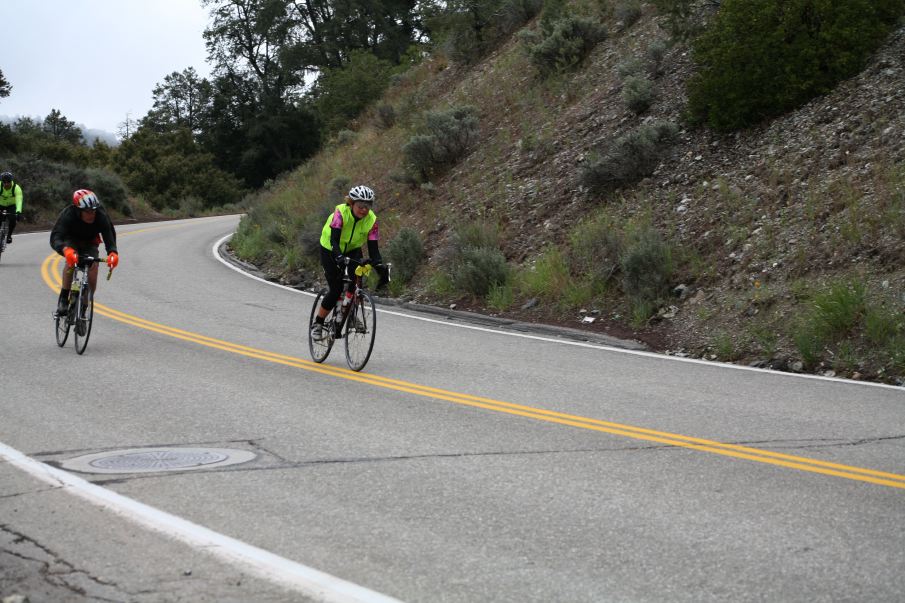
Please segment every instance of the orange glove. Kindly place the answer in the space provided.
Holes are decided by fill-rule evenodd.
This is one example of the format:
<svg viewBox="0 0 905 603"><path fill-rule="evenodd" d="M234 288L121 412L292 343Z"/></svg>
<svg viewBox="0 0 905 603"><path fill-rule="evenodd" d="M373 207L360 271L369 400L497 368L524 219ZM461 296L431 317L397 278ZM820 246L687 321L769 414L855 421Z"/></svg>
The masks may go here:
<svg viewBox="0 0 905 603"><path fill-rule="evenodd" d="M106 261L108 266L111 270L117 267L118 263L118 254L115 252L109 254Z"/></svg>
<svg viewBox="0 0 905 603"><path fill-rule="evenodd" d="M78 259L78 255L74 249L70 247L64 247L63 254L66 260L67 266L72 267L76 266Z"/></svg>

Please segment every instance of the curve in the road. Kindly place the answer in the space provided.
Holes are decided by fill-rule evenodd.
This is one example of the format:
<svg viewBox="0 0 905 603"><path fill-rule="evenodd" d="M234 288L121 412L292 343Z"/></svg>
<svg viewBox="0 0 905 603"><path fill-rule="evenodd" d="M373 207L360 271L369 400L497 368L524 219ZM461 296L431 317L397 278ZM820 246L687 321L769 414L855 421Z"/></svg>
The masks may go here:
<svg viewBox="0 0 905 603"><path fill-rule="evenodd" d="M633 439L653 442L808 472L837 477L905 490L905 475L846 465L655 430L568 414L430 387L371 374L354 372L340 367L318 364L306 359L279 354L218 339L154 322L96 303L95 310L98 314L126 324L204 346L261 360L416 395L528 418L627 437ZM62 258L52 253L41 263L42 278L51 289L58 290L60 284L59 269Z"/></svg>

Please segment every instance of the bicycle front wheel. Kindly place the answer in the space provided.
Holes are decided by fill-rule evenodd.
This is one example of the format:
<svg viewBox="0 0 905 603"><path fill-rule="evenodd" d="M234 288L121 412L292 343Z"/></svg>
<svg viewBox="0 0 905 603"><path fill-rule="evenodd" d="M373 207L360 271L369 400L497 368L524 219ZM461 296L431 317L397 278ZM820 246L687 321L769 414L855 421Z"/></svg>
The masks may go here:
<svg viewBox="0 0 905 603"><path fill-rule="evenodd" d="M373 300L369 293L361 291L351 309L345 325L345 347L347 363L353 371L361 371L368 361L373 348L376 330L376 313Z"/></svg>
<svg viewBox="0 0 905 603"><path fill-rule="evenodd" d="M312 335L311 329L315 322L315 317L328 290L322 289L316 297L312 307L308 325L308 337L309 349L313 360L318 363L323 362L327 357L331 351L334 340L334 334L332 329L334 310L332 309L325 319L322 331L322 337L319 339L314 339Z"/></svg>
<svg viewBox="0 0 905 603"><path fill-rule="evenodd" d="M5 218L0 218L3 221L0 224L0 256L2 256L3 251L5 251L9 225Z"/></svg>
<svg viewBox="0 0 905 603"><path fill-rule="evenodd" d="M75 347L78 354L83 354L86 348L91 331L93 320L93 295L86 284L81 289L77 303L75 319L74 338Z"/></svg>

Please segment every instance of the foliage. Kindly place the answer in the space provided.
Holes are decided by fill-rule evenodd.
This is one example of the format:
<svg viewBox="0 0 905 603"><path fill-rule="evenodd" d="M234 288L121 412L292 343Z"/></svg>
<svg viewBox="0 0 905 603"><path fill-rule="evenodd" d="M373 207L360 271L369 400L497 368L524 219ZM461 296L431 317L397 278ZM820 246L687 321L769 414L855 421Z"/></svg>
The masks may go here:
<svg viewBox="0 0 905 603"><path fill-rule="evenodd" d="M321 132L317 117L307 106L289 106L277 111L260 113L249 119L239 136L246 146L240 153L234 173L250 186L259 187L269 180L296 167L314 154L320 147Z"/></svg>
<svg viewBox="0 0 905 603"><path fill-rule="evenodd" d="M524 293L530 296L537 296L550 299L562 294L571 281L570 272L565 255L560 249L554 246L549 246L543 250L532 266L520 274L520 287Z"/></svg>
<svg viewBox="0 0 905 603"><path fill-rule="evenodd" d="M421 238L417 231L411 228L403 228L393 240L389 242L386 253L388 259L393 265L393 276L404 283L408 283L414 276L424 257L424 251Z"/></svg>
<svg viewBox="0 0 905 603"><path fill-rule="evenodd" d="M621 261L626 243L624 231L626 226L609 213L604 212L599 215L581 222L570 236L568 261L572 274L605 284L611 281L621 271Z"/></svg>
<svg viewBox="0 0 905 603"><path fill-rule="evenodd" d="M209 208L239 202L246 191L238 180L215 166L211 155L205 152L196 144L187 130L159 134L147 129L140 129L136 134L121 144L116 153L119 172L132 191L146 197L155 209L178 208L183 198L196 196Z"/></svg>
<svg viewBox="0 0 905 603"><path fill-rule="evenodd" d="M801 105L813 97L830 91L839 81L856 73L870 54L881 44L905 9L905 0L797 0L758 2L743 0L724 0L710 27L694 43L694 56L700 71L689 81L689 112L692 118L723 132L743 128Z"/></svg>
<svg viewBox="0 0 905 603"><path fill-rule="evenodd" d="M0 98L8 97L12 89L12 87L8 80L5 77L1 68L0 70Z"/></svg>
<svg viewBox="0 0 905 603"><path fill-rule="evenodd" d="M85 169L72 165L29 156L0 157L0 163L14 173L17 182L22 186L26 201L23 207L26 221L34 221L39 212L54 217L71 201L72 191L81 188L87 188L95 192L104 206L128 216L132 213L125 186L119 176L107 169L95 168Z"/></svg>
<svg viewBox="0 0 905 603"><path fill-rule="evenodd" d="M620 0L614 9L614 17L623 24L623 28L627 29L640 19L642 12L641 4L639 0Z"/></svg>
<svg viewBox="0 0 905 603"><path fill-rule="evenodd" d="M449 244L444 251L441 262L444 272L453 291L481 298L487 296L494 288L507 284L510 274L509 267L504 256L499 247L498 237L494 229L482 224L464 224L456 228Z"/></svg>
<svg viewBox="0 0 905 603"><path fill-rule="evenodd" d="M43 121L43 130L52 137L55 141L64 141L73 144L79 143L82 139L82 134L81 129L77 127L73 121L68 119L57 109L52 109L50 113Z"/></svg>
<svg viewBox="0 0 905 603"><path fill-rule="evenodd" d="M384 129L388 129L394 126L396 122L396 111L393 105L388 103L382 103L377 106L376 112L377 116L377 122L378 126Z"/></svg>
<svg viewBox="0 0 905 603"><path fill-rule="evenodd" d="M658 10L658 12L666 18L663 26L670 35L671 39L676 42L687 42L694 39L701 33L704 22L703 13L711 11L719 7L721 0L651 0Z"/></svg>
<svg viewBox="0 0 905 603"><path fill-rule="evenodd" d="M355 50L350 55L348 62L343 67L326 69L318 79L314 93L316 106L328 132L335 132L357 116L369 105L381 97L384 90L388 85L393 66L390 62L378 59L371 51Z"/></svg>
<svg viewBox="0 0 905 603"><path fill-rule="evenodd" d="M636 114L640 114L646 111L652 104L655 96L652 82L647 77L641 76L631 76L626 78L623 83L622 98L627 107Z"/></svg>
<svg viewBox="0 0 905 603"><path fill-rule="evenodd" d="M459 291L481 298L486 296L495 288L507 283L509 276L509 268L503 253L498 249L467 247L458 254L458 261L452 265L447 267L452 284Z"/></svg>
<svg viewBox="0 0 905 603"><path fill-rule="evenodd" d="M638 302L656 302L662 299L668 294L670 282L674 269L671 249L655 228L643 227L628 234L624 250L620 259L623 290L628 297Z"/></svg>
<svg viewBox="0 0 905 603"><path fill-rule="evenodd" d="M544 4L541 0L453 0L429 13L426 20L433 42L441 47L453 62L465 64L474 63L496 47L519 27L536 15Z"/></svg>
<svg viewBox="0 0 905 603"><path fill-rule="evenodd" d="M402 148L410 172L417 178L423 181L427 180L452 164L466 154L477 138L479 122L476 108L469 106L457 106L444 111L426 112L424 122L424 133L415 135Z"/></svg>
<svg viewBox="0 0 905 603"><path fill-rule="evenodd" d="M670 122L656 120L645 124L619 138L601 153L592 157L584 167L581 177L582 182L591 192L600 193L611 187L633 182L652 173L676 138L678 127Z"/></svg>
<svg viewBox="0 0 905 603"><path fill-rule="evenodd" d="M214 90L212 84L206 79L200 78L194 68L190 67L180 72L173 72L165 77L163 82L156 85L152 91L153 107L142 120L143 125L159 132L187 129L196 136L201 133Z"/></svg>
<svg viewBox="0 0 905 603"><path fill-rule="evenodd" d="M591 51L595 45L606 38L606 29L593 19L583 17L567 16L555 22L550 31L539 34L526 33L522 38L530 57L542 76L548 76L559 72L563 72L578 66Z"/></svg>

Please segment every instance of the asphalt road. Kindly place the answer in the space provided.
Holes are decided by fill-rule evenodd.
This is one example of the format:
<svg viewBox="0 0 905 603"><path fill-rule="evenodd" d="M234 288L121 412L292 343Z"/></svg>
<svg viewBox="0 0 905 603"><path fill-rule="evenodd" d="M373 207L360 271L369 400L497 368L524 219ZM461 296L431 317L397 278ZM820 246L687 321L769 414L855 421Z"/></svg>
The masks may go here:
<svg viewBox="0 0 905 603"><path fill-rule="evenodd" d="M120 227L121 266L98 287L98 314L85 356L55 345L52 318L59 262L50 256L46 233L19 235L0 261L0 598L19 593L37 601L569 601L901 601L905 593L905 390L691 362L541 335L527 336L382 305L374 354L362 374L347 371L340 348L321 366L310 362L304 333L313 297L248 278L215 258L214 245L235 228L236 217ZM88 454L118 457L137 450L241 451L254 458L236 464L110 474L72 464Z"/></svg>

